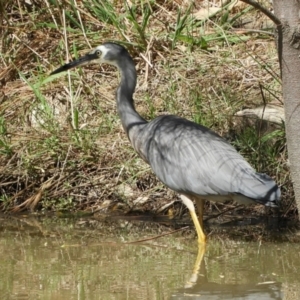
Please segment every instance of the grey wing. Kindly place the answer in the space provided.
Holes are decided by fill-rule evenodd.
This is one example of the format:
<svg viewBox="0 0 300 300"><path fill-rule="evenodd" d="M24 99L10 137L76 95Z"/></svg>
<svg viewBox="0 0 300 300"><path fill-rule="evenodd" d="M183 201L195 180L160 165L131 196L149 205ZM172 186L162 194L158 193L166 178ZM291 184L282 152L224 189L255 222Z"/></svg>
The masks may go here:
<svg viewBox="0 0 300 300"><path fill-rule="evenodd" d="M232 146L219 136L207 128L196 124L187 120L172 116L166 116L158 118L147 124L140 136L140 151L146 159L157 176L170 188L181 193L195 194L204 196L209 195L217 195L240 194L253 199L269 201L279 200L280 192L274 181L266 175L257 173Z"/></svg>

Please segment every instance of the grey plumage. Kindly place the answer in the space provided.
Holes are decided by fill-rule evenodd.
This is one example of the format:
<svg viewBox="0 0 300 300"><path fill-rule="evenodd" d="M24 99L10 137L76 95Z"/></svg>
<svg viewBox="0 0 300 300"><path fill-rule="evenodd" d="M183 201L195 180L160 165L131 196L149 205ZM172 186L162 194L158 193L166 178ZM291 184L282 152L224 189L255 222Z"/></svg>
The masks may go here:
<svg viewBox="0 0 300 300"><path fill-rule="evenodd" d="M142 118L135 109L132 96L135 89L137 76L133 60L125 48L117 44L111 43L104 43L85 56L61 67L51 74L55 74L77 66L93 62L108 63L117 67L121 73L121 81L117 91L117 108L123 127L135 150L151 167L154 172L163 183L173 190L178 192L190 211L197 230L199 243L203 243L205 239L202 229L203 200L223 201L228 199L232 199L244 204L256 202L269 206L275 206L280 199L280 190L276 183L268 176L264 174L257 173L234 148L217 134L205 127L185 119L172 115L160 116L149 122ZM199 210L200 229L195 214L192 199L196 200Z"/></svg>
<svg viewBox="0 0 300 300"><path fill-rule="evenodd" d="M154 172L159 178L163 182L172 189L180 193L200 195L204 198L211 196L224 196L224 200L232 198L238 193L265 205L275 206L280 194L276 184L271 178L263 174L256 173L253 169L233 147L218 135L207 128L184 119L174 116L160 116L149 123L143 125L132 134L132 143L137 152L149 163Z"/></svg>

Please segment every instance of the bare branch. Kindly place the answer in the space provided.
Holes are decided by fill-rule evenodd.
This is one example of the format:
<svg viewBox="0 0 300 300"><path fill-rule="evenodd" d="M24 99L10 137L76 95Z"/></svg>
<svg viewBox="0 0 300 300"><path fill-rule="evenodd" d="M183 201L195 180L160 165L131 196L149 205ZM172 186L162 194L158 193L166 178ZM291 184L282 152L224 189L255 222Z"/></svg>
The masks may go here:
<svg viewBox="0 0 300 300"><path fill-rule="evenodd" d="M278 26L282 25L281 24L281 22L273 13L263 6L256 1L252 0L240 0L243 2L250 5L259 10L267 16Z"/></svg>

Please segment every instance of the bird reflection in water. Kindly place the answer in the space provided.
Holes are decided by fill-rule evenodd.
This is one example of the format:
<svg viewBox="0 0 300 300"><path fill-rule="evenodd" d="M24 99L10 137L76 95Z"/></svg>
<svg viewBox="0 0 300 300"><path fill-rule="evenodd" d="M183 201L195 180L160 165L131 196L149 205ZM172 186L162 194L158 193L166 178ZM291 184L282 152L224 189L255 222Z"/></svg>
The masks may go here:
<svg viewBox="0 0 300 300"><path fill-rule="evenodd" d="M198 247L198 253L192 274L184 287L174 292L171 298L173 300L194 299L217 300L230 300L234 299L253 300L279 300L283 299L282 286L280 282L271 281L261 282L252 280L247 283L224 283L210 282L208 278L209 260L205 261L204 257L206 249L205 245Z"/></svg>

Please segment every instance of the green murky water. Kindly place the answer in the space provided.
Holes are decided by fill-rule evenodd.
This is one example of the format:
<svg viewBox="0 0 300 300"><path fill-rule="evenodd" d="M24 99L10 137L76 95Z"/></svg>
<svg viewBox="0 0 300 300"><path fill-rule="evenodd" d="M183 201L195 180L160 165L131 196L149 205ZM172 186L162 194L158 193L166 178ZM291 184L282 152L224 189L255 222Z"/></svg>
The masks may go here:
<svg viewBox="0 0 300 300"><path fill-rule="evenodd" d="M229 240L224 240L216 236L210 238L205 251L198 253L196 240L193 235L178 232L155 239L151 239L135 244L125 244L126 242L150 238L171 231L168 227L150 223L115 222L111 223L85 219L79 220L53 218L35 218L31 216L23 218L5 217L0 218L0 267L0 299L7 299L121 299L264 299L300 299L300 244L291 243L240 242Z"/></svg>

